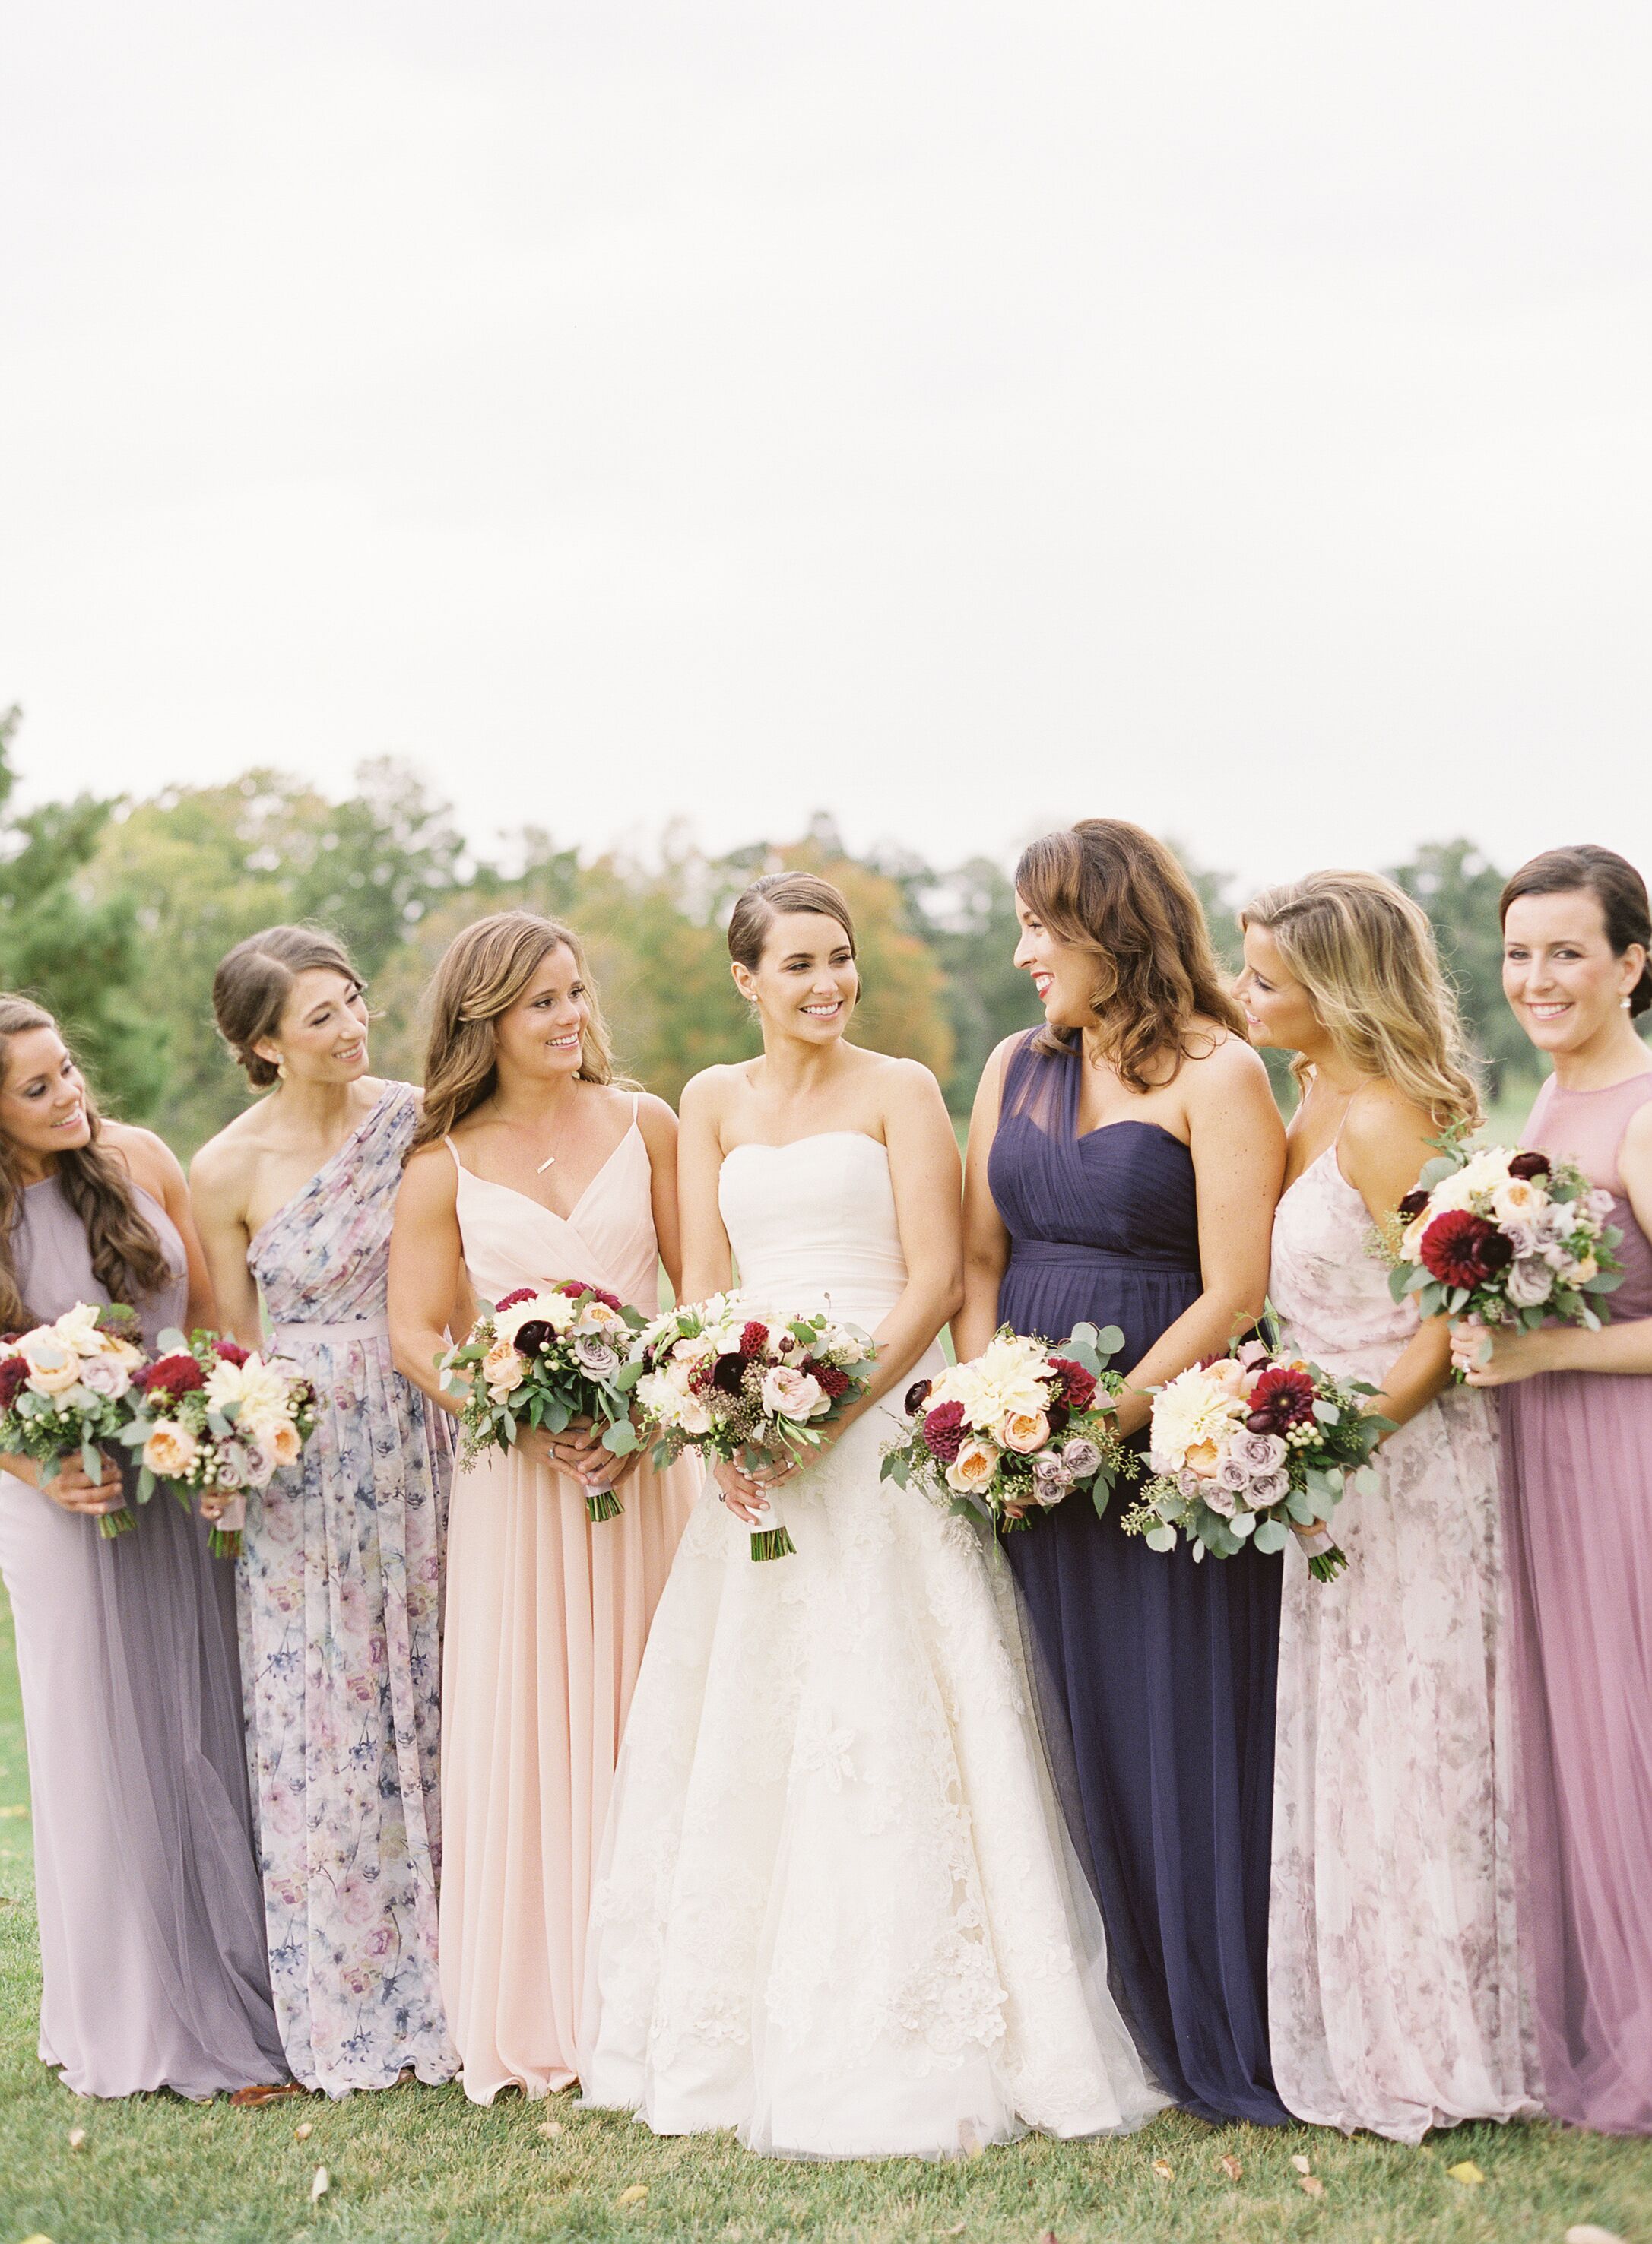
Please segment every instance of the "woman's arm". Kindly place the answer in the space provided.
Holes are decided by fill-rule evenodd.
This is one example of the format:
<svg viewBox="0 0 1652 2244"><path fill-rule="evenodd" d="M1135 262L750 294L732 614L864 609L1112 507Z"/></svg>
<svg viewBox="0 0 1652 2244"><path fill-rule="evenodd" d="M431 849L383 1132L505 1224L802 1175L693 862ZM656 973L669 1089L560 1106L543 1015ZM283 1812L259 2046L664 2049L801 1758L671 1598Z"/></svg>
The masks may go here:
<svg viewBox="0 0 1652 2244"><path fill-rule="evenodd" d="M1265 1303L1274 1213L1283 1178L1285 1135L1263 1064L1254 1052L1229 1037L1206 1058L1188 1061L1187 1113L1197 1196L1199 1248L1203 1291L1127 1374L1128 1391L1120 1398L1116 1416L1121 1432L1133 1433L1146 1424L1152 1403L1147 1389L1163 1383L1195 1362L1220 1354L1259 1315Z"/></svg>
<svg viewBox="0 0 1652 2244"><path fill-rule="evenodd" d="M1472 1385L1494 1387L1548 1371L1580 1371L1622 1375L1652 1375L1652 1317L1606 1324L1597 1331L1558 1323L1527 1332L1505 1332L1467 1323L1457 1325L1452 1338L1453 1353ZM1642 1231L1652 1236L1652 1105L1649 1101L1633 1116L1618 1153L1622 1193ZM1607 1295L1600 1305L1609 1315L1612 1296Z"/></svg>
<svg viewBox="0 0 1652 2244"><path fill-rule="evenodd" d="M120 1148L137 1182L163 1206L179 1234L186 1254L188 1286L184 1322L186 1329L214 1328L217 1314L213 1288L183 1168L164 1140L148 1130L127 1126L122 1129Z"/></svg>
<svg viewBox="0 0 1652 2244"><path fill-rule="evenodd" d="M720 1132L719 1070L708 1070L694 1078L682 1092L677 1146L677 1189L680 1223L681 1280L678 1298L692 1303L728 1289L733 1281L733 1254L719 1206L718 1187L723 1152Z"/></svg>
<svg viewBox="0 0 1652 2244"><path fill-rule="evenodd" d="M971 1118L964 1177L963 1234L963 1306L952 1322L952 1341L959 1362L970 1361L983 1351L998 1328L998 1298L1010 1253L1010 1240L989 1186L988 1164L1000 1112L1002 1088L1009 1055L1021 1039L1016 1036L1004 1040L990 1056L978 1085Z"/></svg>
<svg viewBox="0 0 1652 2244"><path fill-rule="evenodd" d="M264 1341L257 1288L247 1261L251 1240L244 1220L254 1159L220 1137L200 1150L190 1167L190 1189L193 1217L219 1328L250 1349L261 1349Z"/></svg>
<svg viewBox="0 0 1652 2244"><path fill-rule="evenodd" d="M389 1258L388 1306L392 1356L398 1370L430 1398L457 1416L463 1396L443 1385L437 1364L450 1342L443 1321L458 1309L468 1291L457 1206L457 1176L454 1160L445 1146L429 1146L408 1160L397 1194Z"/></svg>
<svg viewBox="0 0 1652 2244"><path fill-rule="evenodd" d="M904 1288L874 1335L877 1354L870 1386L841 1423L845 1424L899 1384L959 1308L964 1297L963 1231L960 1203L961 1165L955 1136L938 1082L929 1069L914 1061L892 1062L884 1121L898 1231L908 1276Z"/></svg>
<svg viewBox="0 0 1652 2244"><path fill-rule="evenodd" d="M677 1168L679 1131L677 1117L664 1101L650 1095L639 1101L638 1122L650 1159L653 1214L659 1254L674 1296L680 1298L683 1268L683 1252L679 1206ZM650 1318L656 1313L657 1302L649 1301L633 1304Z"/></svg>
<svg viewBox="0 0 1652 2244"><path fill-rule="evenodd" d="M1337 1158L1344 1179L1358 1191L1375 1224L1391 1221L1401 1198L1416 1186L1421 1169L1438 1151L1439 1125L1424 1111L1385 1084L1357 1095L1346 1115ZM1450 1382L1451 1341L1448 1320L1437 1317L1424 1322L1391 1362L1369 1409L1403 1426L1445 1391Z"/></svg>

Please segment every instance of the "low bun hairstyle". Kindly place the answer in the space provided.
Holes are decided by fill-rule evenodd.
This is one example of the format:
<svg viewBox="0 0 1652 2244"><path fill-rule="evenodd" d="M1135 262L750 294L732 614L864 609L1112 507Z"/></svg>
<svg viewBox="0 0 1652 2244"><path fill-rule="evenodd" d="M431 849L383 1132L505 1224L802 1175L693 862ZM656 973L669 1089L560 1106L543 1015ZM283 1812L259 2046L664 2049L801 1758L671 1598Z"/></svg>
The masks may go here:
<svg viewBox="0 0 1652 2244"><path fill-rule="evenodd" d="M1521 896L1585 891L1593 896L1601 908L1608 941L1615 955L1621 956L1637 945L1649 955L1628 1002L1630 1014L1636 1017L1652 1008L1652 920L1646 882L1636 869L1620 855L1600 845L1582 844L1545 851L1520 869L1505 885L1500 899L1500 923L1505 922L1511 905Z"/></svg>
<svg viewBox="0 0 1652 2244"><path fill-rule="evenodd" d="M1202 904L1184 869L1167 846L1133 822L1091 818L1043 837L1026 848L1016 869L1014 888L1028 907L1060 941L1089 954L1097 977L1091 1007L1105 1047L1121 1080L1140 1092L1156 1086L1155 1067L1168 1055L1177 1068L1191 1053L1188 1038L1197 1016L1246 1041L1244 1015L1224 985ZM1054 1052L1075 1048L1080 1031L1045 1026L1033 1039L1037 1049Z"/></svg>
<svg viewBox="0 0 1652 2244"><path fill-rule="evenodd" d="M498 1078L495 1021L521 1000L546 956L560 946L569 949L585 990L587 1015L583 1029L578 1080L603 1085L616 1082L612 1049L579 937L570 926L527 910L512 909L490 915L464 928L447 947L427 993L431 1021L426 1059L423 1111L409 1148L409 1155L448 1136L454 1125L492 1093Z"/></svg>
<svg viewBox="0 0 1652 2244"><path fill-rule="evenodd" d="M758 970L771 926L779 916L795 913L815 914L837 922L845 930L851 956L857 958L856 933L848 902L836 885L816 875L802 871L782 871L763 875L743 890L735 903L728 929L728 946L731 960L754 974Z"/></svg>
<svg viewBox="0 0 1652 2244"><path fill-rule="evenodd" d="M259 1041L274 1036L300 972L328 969L360 987L362 980L342 942L325 929L301 925L282 925L265 929L237 943L220 962L213 983L213 1007L218 1029L235 1061L244 1069L254 1089L269 1089L279 1078L279 1069L254 1049Z"/></svg>
<svg viewBox="0 0 1652 2244"><path fill-rule="evenodd" d="M170 1284L174 1277L156 1233L139 1205L132 1179L120 1159L101 1142L102 1120L88 1088L82 1092L91 1134L86 1146L59 1152L56 1173L69 1205L84 1227L94 1275L112 1301L134 1308ZM20 1213L23 1187L7 1138L0 1132L0 1328L12 1333L34 1324L36 1315L22 1299L11 1250L12 1234ZM12 1038L27 1031L59 1026L51 1013L27 997L0 992L0 1082L9 1069Z"/></svg>

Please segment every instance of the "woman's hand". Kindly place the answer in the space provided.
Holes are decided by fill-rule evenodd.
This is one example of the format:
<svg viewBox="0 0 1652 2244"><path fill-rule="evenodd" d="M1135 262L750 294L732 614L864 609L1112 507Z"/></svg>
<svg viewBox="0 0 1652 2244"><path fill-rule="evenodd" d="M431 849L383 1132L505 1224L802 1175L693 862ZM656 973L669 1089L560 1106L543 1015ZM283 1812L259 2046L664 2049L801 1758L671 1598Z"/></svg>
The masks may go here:
<svg viewBox="0 0 1652 2244"><path fill-rule="evenodd" d="M1474 1319L1454 1324L1452 1330L1452 1358L1469 1385L1479 1388L1493 1388L1514 1382L1553 1369L1551 1333L1546 1328L1516 1332L1493 1328Z"/></svg>
<svg viewBox="0 0 1652 2244"><path fill-rule="evenodd" d="M63 1510L87 1516L100 1517L123 1509L125 1501L118 1464L100 1450L102 1470L98 1481L90 1480L78 1452L66 1458L50 1479L40 1477L37 1468L36 1486Z"/></svg>

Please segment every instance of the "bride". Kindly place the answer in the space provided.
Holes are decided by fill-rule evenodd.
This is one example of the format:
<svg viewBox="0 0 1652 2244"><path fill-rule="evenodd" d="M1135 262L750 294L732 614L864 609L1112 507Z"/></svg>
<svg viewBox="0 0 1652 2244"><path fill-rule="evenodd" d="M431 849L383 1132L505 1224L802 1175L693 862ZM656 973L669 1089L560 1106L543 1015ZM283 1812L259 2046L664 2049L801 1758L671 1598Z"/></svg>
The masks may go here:
<svg viewBox="0 0 1652 2244"><path fill-rule="evenodd" d="M594 1889L580 2061L586 2101L634 2110L661 2135L734 2126L752 2149L798 2157L954 2153L1032 2128L1073 2136L1134 2127L1161 2106L1107 1992L1100 1921L1061 1829L1042 1763L1002 1570L972 1526L879 1477L880 1448L899 1423L879 1402L941 1366L937 1334L960 1299L959 1159L937 1085L926 1070L843 1042L859 988L850 909L825 881L778 873L741 896L728 932L735 981L762 1027L762 1058L702 1072L683 1093L680 1164L687 1301L739 1284L780 1314L823 1306L875 1336L877 1372L867 1397L804 1470L718 1468L692 1517L658 1610L636 1687ZM754 1564L749 1529L784 1522L796 1555Z"/></svg>

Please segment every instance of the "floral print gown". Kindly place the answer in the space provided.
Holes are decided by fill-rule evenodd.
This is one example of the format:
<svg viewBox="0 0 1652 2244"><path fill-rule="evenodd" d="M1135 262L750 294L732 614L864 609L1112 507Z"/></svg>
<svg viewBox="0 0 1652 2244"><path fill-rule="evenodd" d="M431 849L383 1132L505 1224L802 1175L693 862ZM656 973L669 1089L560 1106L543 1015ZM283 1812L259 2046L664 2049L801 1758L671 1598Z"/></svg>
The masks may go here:
<svg viewBox="0 0 1652 2244"><path fill-rule="evenodd" d="M294 2077L333 2096L390 2085L409 2068L428 2083L450 2078L457 2065L445 2024L436 1958L440 1840L438 1762L442 1575L451 1449L444 1416L392 1368L386 1311L388 1250L395 1199L418 1106L411 1089L397 1083L333 1158L254 1236L248 1255L279 1351L308 1375L318 1393L318 1424L301 1463L249 1496L240 1582L241 1661L247 1696L249 1754L277 2018Z"/></svg>

